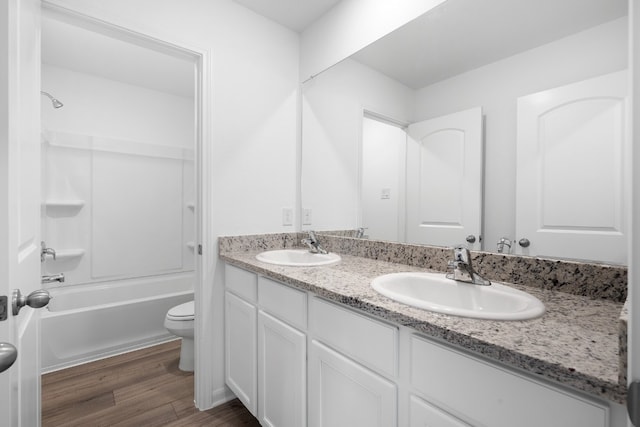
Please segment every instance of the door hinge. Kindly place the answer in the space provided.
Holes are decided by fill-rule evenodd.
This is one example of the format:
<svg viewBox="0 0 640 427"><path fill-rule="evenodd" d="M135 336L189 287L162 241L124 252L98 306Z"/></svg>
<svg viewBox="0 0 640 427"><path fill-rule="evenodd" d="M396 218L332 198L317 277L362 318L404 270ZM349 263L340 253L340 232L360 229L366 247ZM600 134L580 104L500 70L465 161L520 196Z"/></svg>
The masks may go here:
<svg viewBox="0 0 640 427"><path fill-rule="evenodd" d="M7 319L8 315L8 297L6 296L0 296L0 321L3 321Z"/></svg>
<svg viewBox="0 0 640 427"><path fill-rule="evenodd" d="M635 381L630 384L628 388L627 399L627 407L629 418L634 426L640 427L640 381Z"/></svg>
<svg viewBox="0 0 640 427"><path fill-rule="evenodd" d="M198 244L198 246L197 251L199 255L202 255L202 244Z"/></svg>

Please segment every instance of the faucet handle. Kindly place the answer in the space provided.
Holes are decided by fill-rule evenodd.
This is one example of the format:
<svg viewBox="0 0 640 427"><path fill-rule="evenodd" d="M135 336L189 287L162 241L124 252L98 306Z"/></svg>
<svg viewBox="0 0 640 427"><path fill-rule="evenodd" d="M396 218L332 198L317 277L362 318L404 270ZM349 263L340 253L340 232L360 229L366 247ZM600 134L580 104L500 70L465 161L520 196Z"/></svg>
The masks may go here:
<svg viewBox="0 0 640 427"><path fill-rule="evenodd" d="M53 248L49 248L45 247L47 246L45 242L41 240L41 262L44 262L45 260L46 255L51 255L54 261L56 260L56 253L54 249Z"/></svg>

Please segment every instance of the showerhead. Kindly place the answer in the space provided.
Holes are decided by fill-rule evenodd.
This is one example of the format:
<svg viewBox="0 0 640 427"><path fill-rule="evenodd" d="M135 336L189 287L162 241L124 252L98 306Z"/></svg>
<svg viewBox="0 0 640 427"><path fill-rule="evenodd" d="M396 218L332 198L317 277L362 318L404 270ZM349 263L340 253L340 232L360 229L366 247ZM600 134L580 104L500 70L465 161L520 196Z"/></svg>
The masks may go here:
<svg viewBox="0 0 640 427"><path fill-rule="evenodd" d="M59 108L63 107L63 103L62 103L57 99L55 98L50 94L46 92L42 91L41 90L41 94L47 96L51 101L54 108Z"/></svg>

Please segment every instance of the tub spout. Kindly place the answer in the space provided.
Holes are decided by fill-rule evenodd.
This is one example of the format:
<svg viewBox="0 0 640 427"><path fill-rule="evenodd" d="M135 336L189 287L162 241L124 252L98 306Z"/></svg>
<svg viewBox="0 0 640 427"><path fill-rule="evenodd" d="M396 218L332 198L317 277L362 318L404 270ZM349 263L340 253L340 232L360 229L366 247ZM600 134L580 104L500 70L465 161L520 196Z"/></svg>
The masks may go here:
<svg viewBox="0 0 640 427"><path fill-rule="evenodd" d="M48 276L46 275L41 277L41 283L43 284L57 282L64 283L65 279L64 273L61 273L57 274Z"/></svg>

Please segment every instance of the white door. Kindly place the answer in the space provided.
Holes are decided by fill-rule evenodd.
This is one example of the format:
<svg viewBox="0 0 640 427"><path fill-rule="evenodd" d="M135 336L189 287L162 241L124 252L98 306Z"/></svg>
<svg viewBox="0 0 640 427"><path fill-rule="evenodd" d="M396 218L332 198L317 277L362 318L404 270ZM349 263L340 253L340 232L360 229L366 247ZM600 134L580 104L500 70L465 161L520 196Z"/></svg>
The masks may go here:
<svg viewBox="0 0 640 427"><path fill-rule="evenodd" d="M627 246L626 240L623 154L625 141L626 89L626 72L622 71L518 98L516 230L516 240L528 239L529 247L518 246L519 253L526 254L601 261L626 264Z"/></svg>
<svg viewBox="0 0 640 427"><path fill-rule="evenodd" d="M8 296L10 307L12 289L20 289L24 296L40 287L40 63L40 2L36 0L7 0L0 3L0 28L6 29L0 37L2 63L0 90L0 129L1 133L0 150L0 207L0 266L0 296ZM15 364L0 375L0 424L4 426L39 426L40 419L39 311L26 306L14 317L9 307L8 319L0 322L0 342L12 343L18 350L18 358Z"/></svg>
<svg viewBox="0 0 640 427"><path fill-rule="evenodd" d="M260 424L266 427L305 427L306 420L306 335L296 329L261 311L258 315L258 368L259 400L258 411Z"/></svg>
<svg viewBox="0 0 640 427"><path fill-rule="evenodd" d="M397 425L397 394L396 385L348 358L316 341L311 341L309 353L309 427L393 427Z"/></svg>
<svg viewBox="0 0 640 427"><path fill-rule="evenodd" d="M253 415L258 418L257 389L257 310L255 306L226 291L225 296L225 376L226 384Z"/></svg>
<svg viewBox="0 0 640 427"><path fill-rule="evenodd" d="M362 225L366 230L369 237L376 240L405 241L405 202L406 142L407 137L405 129L395 125L365 116L363 120L362 141L361 195L362 207Z"/></svg>
<svg viewBox="0 0 640 427"><path fill-rule="evenodd" d="M412 124L408 129L407 164L407 242L412 243L449 246L467 242L470 249L481 249L480 242L482 214L483 128L482 109L479 107Z"/></svg>

